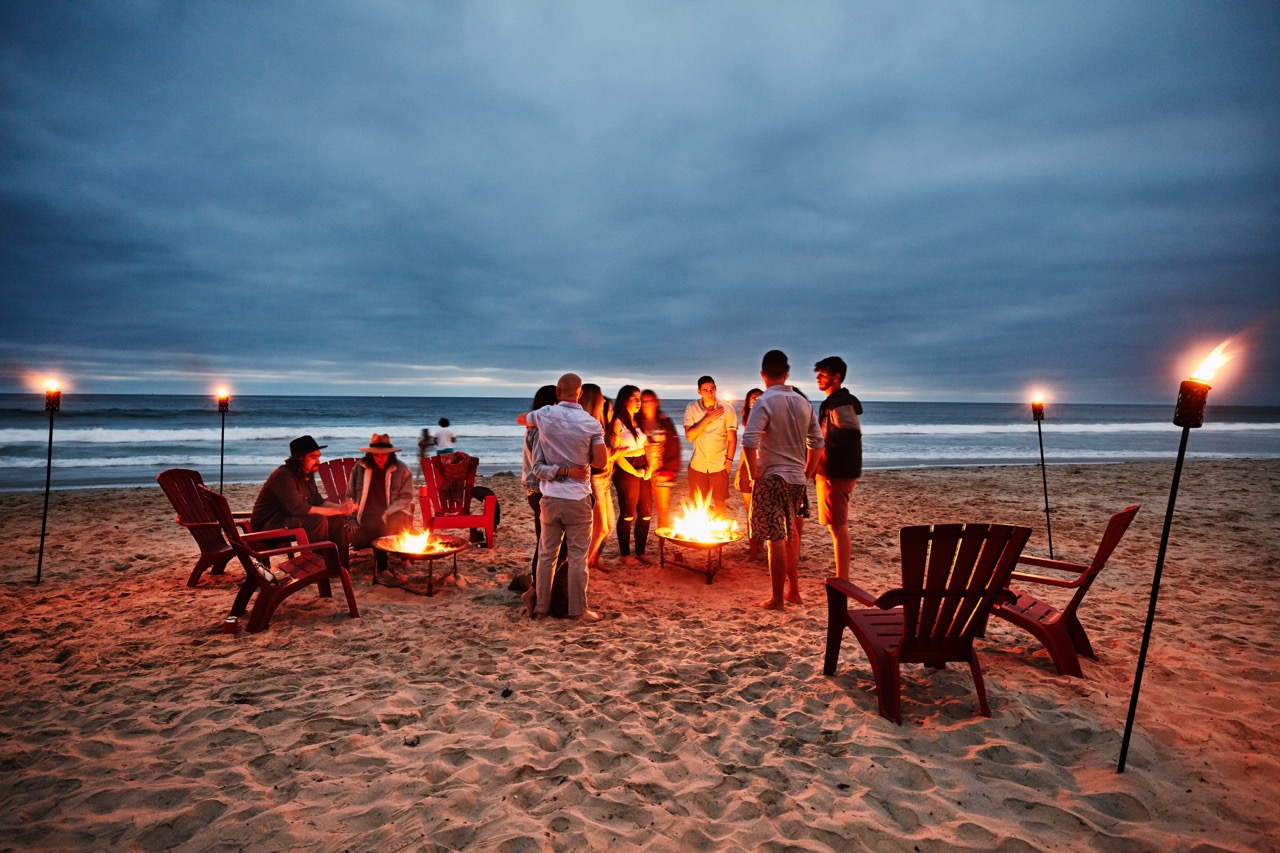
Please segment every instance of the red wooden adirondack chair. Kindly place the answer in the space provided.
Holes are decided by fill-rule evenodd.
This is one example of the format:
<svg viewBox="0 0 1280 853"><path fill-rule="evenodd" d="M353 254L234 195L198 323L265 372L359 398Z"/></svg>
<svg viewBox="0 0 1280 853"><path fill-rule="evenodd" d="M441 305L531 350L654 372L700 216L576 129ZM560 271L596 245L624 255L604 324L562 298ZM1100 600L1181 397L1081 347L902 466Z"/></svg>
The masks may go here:
<svg viewBox="0 0 1280 853"><path fill-rule="evenodd" d="M197 489L204 484L200 473L192 469L175 468L162 471L156 479L177 513L176 522L190 532L200 549L200 554L186 586L195 587L204 571L211 567L214 575L222 575L228 562L235 554L224 537L220 523ZM233 513L233 521L247 532L250 513Z"/></svg>
<svg viewBox="0 0 1280 853"><path fill-rule="evenodd" d="M497 497L491 494L484 496L481 514L471 514L475 478L479 459L459 451L420 459L426 485L419 487L419 502L423 517L423 527L428 530L467 528L484 530L486 537L486 547L494 547L498 516Z"/></svg>
<svg viewBox="0 0 1280 853"><path fill-rule="evenodd" d="M337 544L326 541L309 543L304 529L280 529L241 534L235 525L225 498L201 485L198 491L217 517L224 535L245 569L246 577L238 592L230 614L242 617L253 594L258 593L247 627L248 632L255 633L266 629L275 610L284 599L307 586L315 584L321 597L332 597L329 577L339 577L352 618L359 618L359 613L350 576L339 560ZM266 548L255 547L257 542L288 540L293 544ZM270 556L288 555L288 559L268 569Z"/></svg>
<svg viewBox="0 0 1280 853"><path fill-rule="evenodd" d="M352 473L359 460L353 457L344 457L325 461L320 464L317 472L327 501L340 502L346 497Z"/></svg>
<svg viewBox="0 0 1280 853"><path fill-rule="evenodd" d="M1002 597L1013 597L1004 588L1030 535L1030 528L982 524L948 524L905 527L901 531L902 587L875 597L845 579L827 578L828 622L824 674L834 675L845 627L852 630L869 657L875 679L880 715L901 725L899 668L902 663L915 662L940 667L951 661L968 661L983 716L990 716L981 670L973 646L992 606ZM868 605L870 609L848 609L849 597Z"/></svg>
<svg viewBox="0 0 1280 853"><path fill-rule="evenodd" d="M1059 674L1082 677L1078 654L1097 660L1096 656L1077 615L1077 610L1095 578L1102 569L1139 510L1141 505L1131 505L1111 518L1092 562L1086 565L1032 556L1021 556L1019 564L1073 573L1077 576L1073 579L1056 578L1014 571L1010 582L1032 582L1076 590L1070 601L1061 611L1017 589L1010 589L1017 600L998 603L992 614L1028 631L1046 647Z"/></svg>

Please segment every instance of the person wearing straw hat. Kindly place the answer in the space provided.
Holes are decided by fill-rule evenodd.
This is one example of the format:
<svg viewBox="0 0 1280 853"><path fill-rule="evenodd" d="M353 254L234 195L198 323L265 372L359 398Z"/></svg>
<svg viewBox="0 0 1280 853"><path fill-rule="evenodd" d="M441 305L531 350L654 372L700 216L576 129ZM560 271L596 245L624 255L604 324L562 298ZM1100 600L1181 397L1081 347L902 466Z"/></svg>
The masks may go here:
<svg viewBox="0 0 1280 853"><path fill-rule="evenodd" d="M412 471L395 456L401 450L395 447L387 434L374 434L368 446L359 448L365 455L353 469L347 492L348 498L355 502L355 511L349 518L351 548L358 549L368 547L379 537L398 534L412 528L414 491Z"/></svg>

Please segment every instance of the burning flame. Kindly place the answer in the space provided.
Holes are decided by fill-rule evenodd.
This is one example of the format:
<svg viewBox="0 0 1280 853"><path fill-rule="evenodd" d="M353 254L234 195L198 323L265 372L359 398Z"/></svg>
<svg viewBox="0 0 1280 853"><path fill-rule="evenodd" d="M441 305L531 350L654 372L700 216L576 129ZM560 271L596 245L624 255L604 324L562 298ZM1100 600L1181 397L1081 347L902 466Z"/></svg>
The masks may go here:
<svg viewBox="0 0 1280 853"><path fill-rule="evenodd" d="M1233 357L1225 353L1225 348L1231 341L1227 340L1217 346L1201 363L1190 378L1203 382L1207 382L1212 379L1216 371L1228 362Z"/></svg>
<svg viewBox="0 0 1280 853"><path fill-rule="evenodd" d="M1032 399L1032 403L1038 405L1042 405L1044 402L1044 395L1041 393L1035 393Z"/></svg>
<svg viewBox="0 0 1280 853"><path fill-rule="evenodd" d="M45 380L45 390L48 392L56 392L60 390L60 383L55 379L52 378Z"/></svg>
<svg viewBox="0 0 1280 853"><path fill-rule="evenodd" d="M216 390L216 395L219 400L229 399L229 391L226 387L221 387Z"/></svg>
<svg viewBox="0 0 1280 853"><path fill-rule="evenodd" d="M430 531L423 531L418 533L404 532L397 536L395 550L402 553L412 553L421 554L426 553L431 549L430 536Z"/></svg>
<svg viewBox="0 0 1280 853"><path fill-rule="evenodd" d="M693 504L684 503L682 515L674 519L671 530L673 538L703 543L732 541L737 538L737 522L731 519L714 515L710 508L710 495L699 495Z"/></svg>

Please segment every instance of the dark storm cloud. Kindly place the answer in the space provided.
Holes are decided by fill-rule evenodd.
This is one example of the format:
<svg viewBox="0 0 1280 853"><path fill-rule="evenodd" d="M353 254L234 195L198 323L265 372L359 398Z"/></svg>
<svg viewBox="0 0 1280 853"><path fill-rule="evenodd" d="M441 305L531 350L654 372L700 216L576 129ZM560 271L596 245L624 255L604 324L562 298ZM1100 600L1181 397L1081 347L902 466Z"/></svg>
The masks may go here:
<svg viewBox="0 0 1280 853"><path fill-rule="evenodd" d="M86 390L197 391L222 378L247 391L520 393L569 368L606 383L683 388L710 369L726 387L753 382L761 351L780 345L806 383L813 360L834 352L849 359L863 397L1016 399L1035 383L1071 400L1165 400L1185 352L1210 347L1274 310L1280 258L1277 12L1267 4L1095 4L1060 9L1004 4L237 4L9 4L0 11L1 255L8 313L0 353L11 383L27 369L62 369ZM1256 325L1224 401L1280 401L1280 350L1274 321Z"/></svg>

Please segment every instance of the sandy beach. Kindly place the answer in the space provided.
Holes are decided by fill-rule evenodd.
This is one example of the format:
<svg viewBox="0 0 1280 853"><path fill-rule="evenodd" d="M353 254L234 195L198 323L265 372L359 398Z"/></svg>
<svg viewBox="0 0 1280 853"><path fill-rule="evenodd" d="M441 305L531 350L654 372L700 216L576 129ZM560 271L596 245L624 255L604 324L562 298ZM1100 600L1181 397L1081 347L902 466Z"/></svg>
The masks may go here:
<svg viewBox="0 0 1280 853"><path fill-rule="evenodd" d="M1054 549L1059 558L1088 561L1109 515L1134 502L1144 506L1081 611L1100 661L1082 660L1085 679L1058 676L1036 640L996 619L979 647L993 716L981 717L967 667L903 667L903 727L878 717L871 670L855 639L847 637L836 677L821 675L827 609L821 580L833 572L830 539L815 522L805 528L801 567L805 603L778 614L752 606L766 591L768 571L733 544L713 585L680 568L649 566L618 568L614 541L590 583L590 605L612 617L596 625L526 618L509 580L525 570L533 548L532 519L515 476L487 477L504 507L497 547L460 556L461 582L446 581L431 598L372 583L370 560L357 555L352 566L362 618L353 621L341 602L304 592L282 604L266 633L225 635L220 626L243 575L236 563L192 589L184 586L198 551L158 488L54 492L41 584L34 585L43 494L0 494L0 575L5 601L0 618L0 803L0 849L95 850L828 850L1079 849L1172 851L1277 849L1280 832L1280 699L1276 671L1280 537L1280 461L1193 461L1185 469L1127 771L1115 772L1173 468L1170 462L1051 467L1049 473ZM1038 467L869 472L858 484L852 506L853 580L876 593L897 585L898 529L907 523L993 521L1033 527L1028 553L1048 554ZM249 508L257 486L228 486L233 508Z"/></svg>

